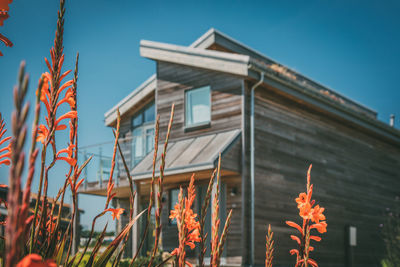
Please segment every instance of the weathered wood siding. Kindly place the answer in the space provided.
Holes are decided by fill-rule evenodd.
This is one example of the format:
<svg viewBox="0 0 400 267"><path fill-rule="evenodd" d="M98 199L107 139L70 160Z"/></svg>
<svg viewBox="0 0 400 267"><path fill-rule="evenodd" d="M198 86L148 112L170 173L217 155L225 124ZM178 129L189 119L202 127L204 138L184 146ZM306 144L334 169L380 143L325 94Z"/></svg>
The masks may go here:
<svg viewBox="0 0 400 267"><path fill-rule="evenodd" d="M223 177L222 180L226 186L226 206L227 216L230 209L232 209L232 215L231 222L225 248L227 260L229 263L233 263L240 264L242 259L242 246L241 248L242 240L242 223L241 219L242 213L242 203L241 180L241 176L233 176L231 177Z"/></svg>
<svg viewBox="0 0 400 267"><path fill-rule="evenodd" d="M255 226L256 262L261 265L265 256L265 234L269 222L275 233L275 265L292 265L296 257L289 255L289 250L296 247L297 243L290 239L290 234L297 234L295 230L291 230L285 224L285 220L293 220L300 223L300 219L294 199L305 190L307 167L312 162L311 182L315 185L313 197L321 206L326 207L325 213L328 225L327 233L322 235L322 241L315 245L316 251L311 253L321 266L345 266L346 256L346 225L357 226L357 245L354 250L354 258L355 266L378 266L383 256L383 245L379 226L383 221L382 215L386 207L393 205L395 196L400 194L400 147L373 137L369 134L344 123L337 118L283 97L270 90L257 88L255 115L256 128L255 177L255 209L256 213Z"/></svg>
<svg viewBox="0 0 400 267"><path fill-rule="evenodd" d="M241 128L241 79L232 75L224 74L202 69L188 67L171 63L161 62L157 62L157 78L156 101L157 114L160 114L160 137L163 141L167 129L171 107L174 102L175 110L174 121L171 133L171 140L176 139L199 135L207 133L237 129ZM211 122L210 126L198 130L185 132L184 119L184 108L185 90L204 86L208 85L211 87Z"/></svg>
<svg viewBox="0 0 400 267"><path fill-rule="evenodd" d="M178 139L241 128L242 120L242 116L241 112L242 106L242 79L231 75L219 73L201 69L188 67L180 65L162 62L157 62L157 77L156 104L157 114L160 114L160 140L163 140L167 129L170 111L173 102L175 105L175 113L173 126L170 137L171 140ZM192 131L185 131L184 118L184 108L185 90L209 85L211 89L211 126ZM240 176L224 178L224 183L226 183L227 211L231 208L233 209L233 215L230 233L227 241L226 254L233 261L237 262L237 258L233 258L241 255L241 193ZM237 140L234 144L223 157L223 168L240 173L241 167L241 140ZM163 216L164 220L163 237L163 248L166 250L170 248L173 249L176 244L176 238L177 234L175 225L170 226L166 212ZM231 196L232 189L236 194ZM166 198L170 197L166 193Z"/></svg>
<svg viewBox="0 0 400 267"><path fill-rule="evenodd" d="M241 136L238 136L237 140L234 141L227 149L226 153L222 154L221 167L223 170L227 170L235 172L239 174L240 174L242 170L242 166L241 162L242 158L242 143Z"/></svg>

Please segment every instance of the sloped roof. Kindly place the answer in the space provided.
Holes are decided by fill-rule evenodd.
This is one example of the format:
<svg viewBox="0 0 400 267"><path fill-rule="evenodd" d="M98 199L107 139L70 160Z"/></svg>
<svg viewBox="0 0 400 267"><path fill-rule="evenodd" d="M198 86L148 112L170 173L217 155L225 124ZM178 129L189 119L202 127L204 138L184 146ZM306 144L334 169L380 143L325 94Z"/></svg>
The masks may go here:
<svg viewBox="0 0 400 267"><path fill-rule="evenodd" d="M263 80L264 84L272 87L284 93L301 101L312 105L353 123L398 143L400 143L400 131L376 119L376 112L340 95L339 94L300 75L279 64L270 64L247 55L236 54L222 51L213 51L197 48L181 46L142 40L140 50L142 56L158 61L162 61L194 67L213 70L256 80L259 80L262 72L264 78Z"/></svg>
<svg viewBox="0 0 400 267"><path fill-rule="evenodd" d="M166 156L165 176L174 174L199 171L204 170L213 169L220 153L223 154L228 151L229 147L238 140L240 134L240 130L231 130L233 131L228 131L194 137L183 139L169 143ZM131 172L135 180L147 178L151 177L152 173L154 149L137 165L136 165ZM158 157L156 163L156 170L159 170L161 159L161 152L163 148L163 144L160 144L158 150Z"/></svg>
<svg viewBox="0 0 400 267"><path fill-rule="evenodd" d="M373 110L360 104L309 78L287 67L280 64L257 51L212 28L189 46L181 46L150 41L141 40L140 51L142 56L158 61L163 61L228 73L252 79L259 79L260 73L264 73L264 83L298 99L327 111L397 142L400 142L400 131L376 119L377 113ZM156 85L156 77L150 86L140 86L111 110L105 114L106 125L111 126L116 121L116 109L128 110L134 107L133 103L140 102L142 94L154 92Z"/></svg>

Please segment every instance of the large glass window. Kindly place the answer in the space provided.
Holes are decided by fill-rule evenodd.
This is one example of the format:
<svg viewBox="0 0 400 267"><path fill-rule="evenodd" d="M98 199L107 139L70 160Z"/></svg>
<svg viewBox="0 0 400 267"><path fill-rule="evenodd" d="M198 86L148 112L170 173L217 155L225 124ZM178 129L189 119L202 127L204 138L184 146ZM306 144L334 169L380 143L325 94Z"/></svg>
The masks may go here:
<svg viewBox="0 0 400 267"><path fill-rule="evenodd" d="M210 86L206 86L200 88L192 89L185 92L185 126L187 127L200 126L198 125L208 124L210 121L211 110L210 99Z"/></svg>
<svg viewBox="0 0 400 267"><path fill-rule="evenodd" d="M132 167L138 164L148 153L152 151L154 144L154 132L155 110L155 106L153 101L135 114L132 118Z"/></svg>

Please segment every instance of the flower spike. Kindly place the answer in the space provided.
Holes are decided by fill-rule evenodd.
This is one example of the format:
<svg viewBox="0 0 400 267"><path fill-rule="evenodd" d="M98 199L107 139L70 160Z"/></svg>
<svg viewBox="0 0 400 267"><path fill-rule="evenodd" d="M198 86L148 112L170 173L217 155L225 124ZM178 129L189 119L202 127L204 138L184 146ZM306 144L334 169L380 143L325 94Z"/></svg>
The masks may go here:
<svg viewBox="0 0 400 267"><path fill-rule="evenodd" d="M290 254L292 255L296 254L296 266L307 266L307 264L314 266L318 266L315 260L309 259L309 252L314 251L314 247L309 245L311 240L318 242L322 241L320 236L311 235L311 230L316 229L321 234L326 232L327 225L325 216L323 213L325 209L319 205L315 205L315 200L312 200L313 184L311 184L311 171L312 165L310 165L307 172L306 185L306 192L300 193L298 198L295 199L299 210L299 214L303 221L302 227L296 223L291 221L286 221L286 224L296 229L300 232L300 237L293 235L290 236L292 240L296 241L299 248L290 250Z"/></svg>

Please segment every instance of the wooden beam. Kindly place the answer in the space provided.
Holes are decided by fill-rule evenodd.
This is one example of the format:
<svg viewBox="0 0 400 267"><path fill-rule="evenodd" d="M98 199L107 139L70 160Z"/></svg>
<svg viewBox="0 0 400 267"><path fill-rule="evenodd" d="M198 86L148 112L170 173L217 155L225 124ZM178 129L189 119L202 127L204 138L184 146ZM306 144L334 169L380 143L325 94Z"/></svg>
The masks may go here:
<svg viewBox="0 0 400 267"><path fill-rule="evenodd" d="M140 43L140 56L159 61L164 61L179 64L195 67L209 69L221 72L244 76L248 76L248 70L249 56L201 49L181 46L143 40Z"/></svg>

